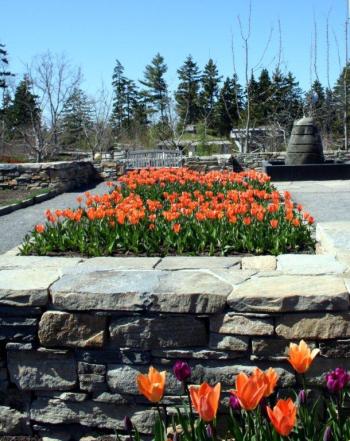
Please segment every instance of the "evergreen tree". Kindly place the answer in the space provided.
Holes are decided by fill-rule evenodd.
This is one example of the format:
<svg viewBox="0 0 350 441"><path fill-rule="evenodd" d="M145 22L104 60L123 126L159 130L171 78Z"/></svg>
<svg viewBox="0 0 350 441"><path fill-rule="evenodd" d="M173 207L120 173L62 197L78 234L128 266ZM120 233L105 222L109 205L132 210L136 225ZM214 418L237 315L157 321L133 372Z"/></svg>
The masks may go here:
<svg viewBox="0 0 350 441"><path fill-rule="evenodd" d="M7 79L13 75L8 69L8 63L9 65L7 51L5 47L5 45L0 43L0 89L4 89L3 90L7 88Z"/></svg>
<svg viewBox="0 0 350 441"><path fill-rule="evenodd" d="M254 103L255 105L255 111L254 116L256 120L257 125L266 125L268 120L271 113L271 104L272 88L272 84L269 73L267 69L262 69L256 86L255 99Z"/></svg>
<svg viewBox="0 0 350 441"><path fill-rule="evenodd" d="M221 136L229 136L231 129L238 126L240 122L240 114L243 109L243 102L242 89L238 81L236 73L232 78L226 78L226 79L221 89L216 107L215 115L216 119L216 125L218 132Z"/></svg>
<svg viewBox="0 0 350 441"><path fill-rule="evenodd" d="M198 122L200 116L199 105L200 72L197 64L193 60L191 55L189 55L182 66L177 71L179 80L180 80L175 96L177 104L177 111L182 124L194 124Z"/></svg>
<svg viewBox="0 0 350 441"><path fill-rule="evenodd" d="M325 91L323 86L319 80L315 80L312 85L311 90L306 93L305 99L309 114L314 117L320 126L323 126L324 115L325 111L325 104L326 98Z"/></svg>
<svg viewBox="0 0 350 441"><path fill-rule="evenodd" d="M260 105L259 96L260 92L259 88L259 84L256 80L254 74L252 73L249 81L247 90L245 92L246 97L245 98L245 108L246 118L248 118L248 106L249 104L250 123L250 127L254 127L258 125L260 116L259 115L259 109Z"/></svg>
<svg viewBox="0 0 350 441"><path fill-rule="evenodd" d="M62 130L61 141L63 145L75 148L85 148L86 133L92 125L92 120L90 104L86 94L79 88L75 88L67 100L62 111L62 116L60 124Z"/></svg>
<svg viewBox="0 0 350 441"><path fill-rule="evenodd" d="M15 131L33 126L39 121L41 114L37 101L37 96L32 93L31 86L31 82L26 74L17 87L12 102L7 107L6 116L7 126L10 131Z"/></svg>
<svg viewBox="0 0 350 441"><path fill-rule="evenodd" d="M116 61L116 65L113 72L112 81L113 90L114 94L113 101L112 117L111 118L114 128L118 131L122 129L126 116L126 108L125 110L127 100L126 93L127 84L128 80L124 75L124 68L118 59Z"/></svg>
<svg viewBox="0 0 350 441"><path fill-rule="evenodd" d="M159 113L161 123L166 122L166 110L168 102L168 95L167 97L168 90L165 78L165 74L167 71L167 66L164 61L164 59L158 52L149 65L146 66L144 74L144 79L139 82L146 87L143 94L149 107L148 108L149 113L154 114Z"/></svg>
<svg viewBox="0 0 350 441"><path fill-rule="evenodd" d="M333 107L335 115L334 118L335 120L333 126L334 130L341 136L344 136L345 116L345 109L347 112L347 119L346 124L349 128L350 110L350 63L344 67L340 75L337 80L333 90ZM345 78L346 80L346 84L347 100L345 95ZM346 107L346 100L348 102ZM344 108L347 107L347 109Z"/></svg>
<svg viewBox="0 0 350 441"><path fill-rule="evenodd" d="M302 115L302 93L297 81L290 71L287 75L283 74L281 70L277 68L273 73L272 78L271 116L271 121L281 128L288 132L291 130L294 120L298 118Z"/></svg>
<svg viewBox="0 0 350 441"><path fill-rule="evenodd" d="M218 96L220 82L222 77L218 75L218 70L216 65L212 59L210 59L204 68L203 73L201 80L202 90L200 96L201 111L203 116L206 128L213 128L215 121L214 109Z"/></svg>

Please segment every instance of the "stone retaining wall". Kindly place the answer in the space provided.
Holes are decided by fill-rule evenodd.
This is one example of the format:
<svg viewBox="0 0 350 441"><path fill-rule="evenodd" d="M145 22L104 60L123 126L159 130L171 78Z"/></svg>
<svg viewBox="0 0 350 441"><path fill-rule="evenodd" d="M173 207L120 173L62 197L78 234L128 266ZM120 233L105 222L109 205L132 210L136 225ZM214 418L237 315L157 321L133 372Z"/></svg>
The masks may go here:
<svg viewBox="0 0 350 441"><path fill-rule="evenodd" d="M219 156L203 157L197 157L185 158L185 165L193 169L206 171L211 170L232 169L232 165L230 165L228 161L229 155L217 155ZM256 152L254 153L249 153L245 154L235 153L233 155L244 168L262 170L262 162L266 160L284 160L287 152ZM325 151L324 154L326 160L333 160L350 161L350 152L343 151L339 152Z"/></svg>
<svg viewBox="0 0 350 441"><path fill-rule="evenodd" d="M251 257L92 258L87 260L76 258L26 257L2 255L0 259L0 434L38 434L61 440L78 439L83 436L110 433L123 428L122 420L128 414L143 434L150 434L154 415L145 399L138 394L134 377L140 372L146 372L150 364L168 372L165 402L170 408L181 401L181 386L172 375L172 366L176 359L186 359L193 368L192 382L198 383L204 380L214 383L221 381L225 403L238 371L251 372L254 366L262 368L275 367L280 375L279 388L283 390L295 384L295 378L285 358L285 350L289 343L304 338L322 350L307 377L308 386L322 387L325 372L340 365L350 368L350 323L349 300L350 279L347 266L329 255L294 255Z"/></svg>
<svg viewBox="0 0 350 441"><path fill-rule="evenodd" d="M0 189L14 189L23 188L29 190L34 190L42 188L53 188L65 191L82 186L86 185L96 179L96 172L91 162L87 161L72 161L68 162L34 163L8 164L0 164Z"/></svg>

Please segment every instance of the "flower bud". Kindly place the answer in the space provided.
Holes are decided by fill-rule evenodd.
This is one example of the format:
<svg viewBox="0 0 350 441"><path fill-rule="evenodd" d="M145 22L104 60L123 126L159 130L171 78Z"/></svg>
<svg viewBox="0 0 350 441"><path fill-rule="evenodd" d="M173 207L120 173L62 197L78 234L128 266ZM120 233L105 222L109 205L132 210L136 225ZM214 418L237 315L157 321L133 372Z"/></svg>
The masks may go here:
<svg viewBox="0 0 350 441"><path fill-rule="evenodd" d="M300 390L300 391L298 395L298 402L300 405L304 405L306 402L306 393L304 389Z"/></svg>
<svg viewBox="0 0 350 441"><path fill-rule="evenodd" d="M241 410L241 406L239 401L236 395L231 395L229 399L229 404L232 410L236 411L240 411Z"/></svg>
<svg viewBox="0 0 350 441"><path fill-rule="evenodd" d="M331 427L328 426L325 430L324 433L323 437L323 441L332 441L333 439Z"/></svg>
<svg viewBox="0 0 350 441"><path fill-rule="evenodd" d="M127 416L125 416L123 422L124 426L124 430L128 433L131 433L133 429L133 425L130 418Z"/></svg>
<svg viewBox="0 0 350 441"><path fill-rule="evenodd" d="M175 376L179 381L183 382L188 379L191 375L191 369L187 362L180 361L176 361L175 366L174 364L173 371Z"/></svg>
<svg viewBox="0 0 350 441"><path fill-rule="evenodd" d="M213 430L211 424L208 424L206 427L206 433L208 438L213 438Z"/></svg>

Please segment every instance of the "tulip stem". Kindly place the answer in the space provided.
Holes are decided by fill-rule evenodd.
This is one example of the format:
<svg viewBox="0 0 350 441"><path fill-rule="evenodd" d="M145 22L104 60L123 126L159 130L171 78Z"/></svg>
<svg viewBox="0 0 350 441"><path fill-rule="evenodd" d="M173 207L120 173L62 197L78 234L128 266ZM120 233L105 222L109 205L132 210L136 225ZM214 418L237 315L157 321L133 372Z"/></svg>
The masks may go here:
<svg viewBox="0 0 350 441"><path fill-rule="evenodd" d="M191 429L192 441L195 441L195 436L194 421L194 417L191 400L189 389L187 384L185 380L184 383L183 381L184 385L185 391L187 395L189 404L190 418L190 425Z"/></svg>

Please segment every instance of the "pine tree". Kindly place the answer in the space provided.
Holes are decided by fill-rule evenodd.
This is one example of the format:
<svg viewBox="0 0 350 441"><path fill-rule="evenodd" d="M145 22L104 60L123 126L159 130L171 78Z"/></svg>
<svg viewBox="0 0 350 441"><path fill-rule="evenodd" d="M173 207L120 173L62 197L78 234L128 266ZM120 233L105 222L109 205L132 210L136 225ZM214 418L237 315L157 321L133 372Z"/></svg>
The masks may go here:
<svg viewBox="0 0 350 441"><path fill-rule="evenodd" d="M218 75L218 70L216 65L212 59L210 59L204 68L203 73L201 80L202 90L200 96L200 100L201 110L204 120L206 128L213 128L215 121L214 109L217 101L219 89L220 82L222 77Z"/></svg>
<svg viewBox="0 0 350 441"><path fill-rule="evenodd" d="M242 89L238 81L236 73L232 78L227 77L220 91L218 102L217 102L215 111L216 125L218 132L221 136L229 136L231 129L238 126L240 122L240 114L243 109L243 102Z"/></svg>
<svg viewBox="0 0 350 441"><path fill-rule="evenodd" d="M166 110L168 102L168 89L165 77L167 70L167 66L164 61L164 59L158 52L149 65L146 66L144 74L144 79L139 82L146 87L143 94L149 107L148 108L149 114L159 114L161 123L166 122Z"/></svg>
<svg viewBox="0 0 350 441"><path fill-rule="evenodd" d="M62 111L62 116L60 124L62 130L61 141L63 145L75 148L85 148L86 132L88 131L92 124L91 110L89 101L85 93L79 88L75 88L67 100Z"/></svg>
<svg viewBox="0 0 350 441"><path fill-rule="evenodd" d="M249 106L249 116L250 122L249 126L252 128L258 125L259 117L259 109L260 105L259 98L259 84L256 80L254 74L252 73L249 81L247 90L245 92L245 106L246 120L248 117L248 104Z"/></svg>
<svg viewBox="0 0 350 441"><path fill-rule="evenodd" d="M272 85L269 73L267 69L262 69L258 80L256 93L255 108L255 115L257 125L266 125L268 120L271 113L271 107Z"/></svg>
<svg viewBox="0 0 350 441"><path fill-rule="evenodd" d="M345 123L348 129L349 125L350 113L350 63L344 67L338 79L337 80L333 90L333 98L335 117L334 125L334 129L339 135L344 136L345 128ZM346 78L346 83L347 99L345 97L345 80ZM345 114L347 117L347 121L345 121ZM346 100L348 105L346 107ZM347 107L347 109L344 108Z"/></svg>
<svg viewBox="0 0 350 441"><path fill-rule="evenodd" d="M0 44L0 89L6 89L8 85L7 83L7 79L13 75L8 69L8 63L9 65L8 58L8 54L4 44Z"/></svg>
<svg viewBox="0 0 350 441"><path fill-rule="evenodd" d="M17 87L12 102L7 108L7 123L10 130L14 129L15 130L24 129L37 123L41 115L37 100L38 97L32 93L31 84L29 77L25 75L23 79Z"/></svg>
<svg viewBox="0 0 350 441"><path fill-rule="evenodd" d="M175 96L177 104L177 110L182 124L193 124L197 123L200 117L199 100L200 76L200 71L197 64L193 60L192 56L189 55L182 66L177 71L179 80L180 80Z"/></svg>
<svg viewBox="0 0 350 441"><path fill-rule="evenodd" d="M116 61L116 65L114 69L112 78L113 94L114 92L112 115L111 120L114 127L119 133L123 126L126 116L126 108L125 110L127 100L126 93L126 89L128 80L124 75L124 68L118 59Z"/></svg>

